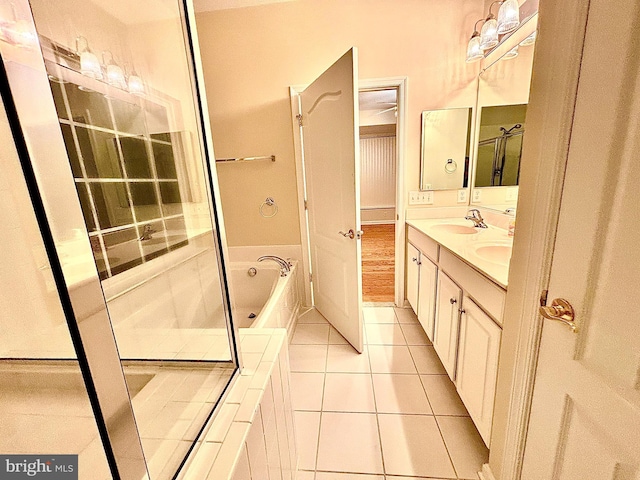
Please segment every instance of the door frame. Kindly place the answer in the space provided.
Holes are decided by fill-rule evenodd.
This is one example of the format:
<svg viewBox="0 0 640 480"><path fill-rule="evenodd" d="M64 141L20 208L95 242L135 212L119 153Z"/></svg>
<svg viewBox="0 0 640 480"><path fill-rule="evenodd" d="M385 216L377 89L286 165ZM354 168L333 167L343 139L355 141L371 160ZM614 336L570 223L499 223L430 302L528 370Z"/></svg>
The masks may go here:
<svg viewBox="0 0 640 480"><path fill-rule="evenodd" d="M534 59L530 100L527 115L528 130L523 146L523 157L518 204L518 229L514 242L505 310L505 318L511 319L504 325L500 355L489 463L484 465L479 477L484 480L503 479L520 479L525 449L542 328L542 320L538 312L541 292L548 288L566 168L588 16L589 3L581 0L545 0L540 6L538 37ZM563 14L568 11L573 12L572 19Z"/></svg>
<svg viewBox="0 0 640 480"><path fill-rule="evenodd" d="M405 272L404 266L405 220L406 212L404 200L404 174L406 137L407 93L408 81L407 77L390 77L386 78L358 80L358 91L369 90L397 89L398 113L396 131L396 186L395 253L395 306L403 306L405 293L404 276ZM299 220L302 248L303 280L305 304L309 306L313 306L312 292L310 279L311 269L307 212L305 207L306 191L306 185L304 174L301 133L296 116L300 113L299 95L308 85L289 86L292 126L297 184Z"/></svg>

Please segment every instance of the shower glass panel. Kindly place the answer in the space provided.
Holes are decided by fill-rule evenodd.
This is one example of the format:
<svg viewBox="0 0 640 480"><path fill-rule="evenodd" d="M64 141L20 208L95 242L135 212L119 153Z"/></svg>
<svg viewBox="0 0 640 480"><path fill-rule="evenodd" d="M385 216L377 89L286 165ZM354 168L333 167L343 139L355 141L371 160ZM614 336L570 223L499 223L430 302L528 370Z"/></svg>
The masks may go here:
<svg viewBox="0 0 640 480"><path fill-rule="evenodd" d="M16 151L4 108L0 106L0 201L3 207L0 211L0 224L3 230L0 239L0 373L0 455L22 455L65 454L78 455L79 471L92 473L97 480L110 478L109 468L89 399L41 236ZM138 391L146 379L138 377L135 381Z"/></svg>
<svg viewBox="0 0 640 480"><path fill-rule="evenodd" d="M15 20L32 16L38 36L31 45L20 45L0 36L3 56L31 158L73 309L77 324L101 408L107 434L105 451L113 450L112 472L117 468L124 478L173 479L238 367L223 265L211 185L211 173L202 132L202 121L184 5L180 0L147 0L132 2L105 0L21 0L11 3L0 0L0 15L9 11ZM75 354L61 321L37 330L38 343L18 334L6 358L74 359ZM54 356L47 349L46 334L50 329L60 341ZM79 478L104 478L88 470ZM123 378L123 396L118 393L118 378ZM84 296L94 304L90 309L83 302ZM127 420L127 409L134 411L132 421ZM99 296L90 287L94 278ZM104 316L94 311L106 308Z"/></svg>

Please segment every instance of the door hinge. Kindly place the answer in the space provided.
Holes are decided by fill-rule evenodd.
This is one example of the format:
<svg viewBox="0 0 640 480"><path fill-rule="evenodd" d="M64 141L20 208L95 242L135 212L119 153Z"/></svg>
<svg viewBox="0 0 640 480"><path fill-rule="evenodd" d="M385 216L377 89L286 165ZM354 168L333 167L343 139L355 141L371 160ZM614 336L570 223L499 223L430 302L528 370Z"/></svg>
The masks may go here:
<svg viewBox="0 0 640 480"><path fill-rule="evenodd" d="M303 115L301 114L297 114L296 117L297 118L299 127L303 127Z"/></svg>
<svg viewBox="0 0 640 480"><path fill-rule="evenodd" d="M308 202L305 198L304 203L304 207L306 211L308 208Z"/></svg>
<svg viewBox="0 0 640 480"><path fill-rule="evenodd" d="M309 281L310 283L313 282L313 277L312 273L309 273Z"/></svg>
<svg viewBox="0 0 640 480"><path fill-rule="evenodd" d="M548 294L548 290L544 289L546 290L542 290L540 298L540 306L546 306L547 304Z"/></svg>

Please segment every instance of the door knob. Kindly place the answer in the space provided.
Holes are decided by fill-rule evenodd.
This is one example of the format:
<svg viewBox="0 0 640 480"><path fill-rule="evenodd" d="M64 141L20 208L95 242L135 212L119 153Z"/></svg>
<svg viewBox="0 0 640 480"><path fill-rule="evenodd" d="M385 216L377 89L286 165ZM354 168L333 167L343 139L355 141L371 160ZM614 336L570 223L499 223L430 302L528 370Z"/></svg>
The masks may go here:
<svg viewBox="0 0 640 480"><path fill-rule="evenodd" d="M540 314L546 319L559 321L565 324L571 328L572 332L577 333L577 326L574 320L574 310L571 304L566 300L561 298L553 299L551 306L540 305L539 310Z"/></svg>
<svg viewBox="0 0 640 480"><path fill-rule="evenodd" d="M355 238L355 233L353 229L351 229L347 232L339 231L338 233L343 236L351 239Z"/></svg>

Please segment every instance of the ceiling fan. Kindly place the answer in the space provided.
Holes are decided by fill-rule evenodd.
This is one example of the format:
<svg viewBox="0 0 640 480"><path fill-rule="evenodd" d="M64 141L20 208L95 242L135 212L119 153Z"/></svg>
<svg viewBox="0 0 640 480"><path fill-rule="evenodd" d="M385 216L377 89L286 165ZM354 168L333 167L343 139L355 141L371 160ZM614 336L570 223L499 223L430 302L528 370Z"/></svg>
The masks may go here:
<svg viewBox="0 0 640 480"><path fill-rule="evenodd" d="M385 105L391 105L391 107L384 109L381 110L375 113L375 115L380 115L390 111L394 111L396 116L397 116L397 111L398 109L397 102L377 102L378 104Z"/></svg>

